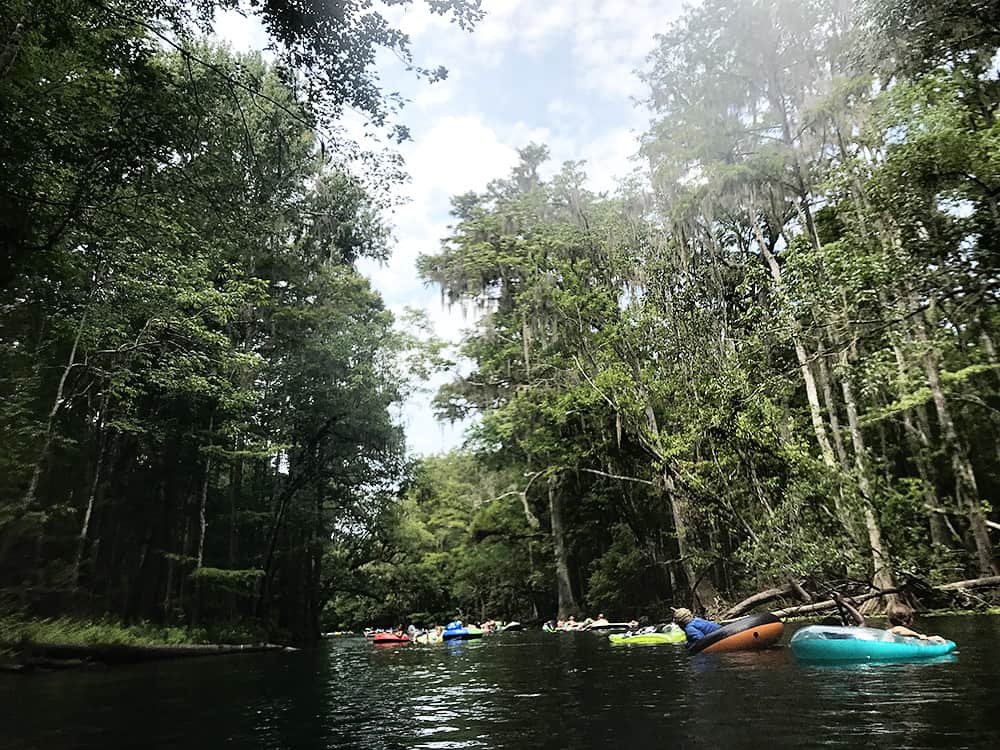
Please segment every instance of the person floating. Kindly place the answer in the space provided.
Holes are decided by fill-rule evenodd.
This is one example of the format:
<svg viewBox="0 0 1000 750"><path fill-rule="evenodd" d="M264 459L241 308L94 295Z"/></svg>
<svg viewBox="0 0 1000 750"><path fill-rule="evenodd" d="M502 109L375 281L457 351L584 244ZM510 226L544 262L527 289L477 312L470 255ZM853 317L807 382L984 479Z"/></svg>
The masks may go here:
<svg viewBox="0 0 1000 750"><path fill-rule="evenodd" d="M938 635L930 636L914 631L909 627L913 624L914 612L906 603L894 602L888 609L886 613L889 623L893 626L887 631L894 635L925 640L935 643L943 644L948 641Z"/></svg>
<svg viewBox="0 0 1000 750"><path fill-rule="evenodd" d="M679 608L674 610L673 620L684 629L687 639L689 645L720 629L720 625L714 622L701 618L695 617L689 609L685 608Z"/></svg>

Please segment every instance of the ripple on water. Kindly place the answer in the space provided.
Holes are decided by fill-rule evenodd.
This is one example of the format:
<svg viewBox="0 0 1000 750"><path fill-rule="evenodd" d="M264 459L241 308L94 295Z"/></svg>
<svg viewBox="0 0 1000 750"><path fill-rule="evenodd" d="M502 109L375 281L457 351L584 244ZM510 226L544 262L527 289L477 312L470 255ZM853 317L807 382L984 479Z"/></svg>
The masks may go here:
<svg viewBox="0 0 1000 750"><path fill-rule="evenodd" d="M621 649L592 634L545 635L537 633L503 634L474 644L378 649L361 639L327 642L319 651L173 663L116 670L92 670L0 680L0 744L6 750L247 747L280 750L402 750L412 748L528 748L703 747L738 748L861 747L1000 747L1000 727L995 688L1000 671L1000 617L936 619L934 629L962 644L962 653L950 662L823 667L796 663L787 648L760 654L705 655L692 659L675 646Z"/></svg>

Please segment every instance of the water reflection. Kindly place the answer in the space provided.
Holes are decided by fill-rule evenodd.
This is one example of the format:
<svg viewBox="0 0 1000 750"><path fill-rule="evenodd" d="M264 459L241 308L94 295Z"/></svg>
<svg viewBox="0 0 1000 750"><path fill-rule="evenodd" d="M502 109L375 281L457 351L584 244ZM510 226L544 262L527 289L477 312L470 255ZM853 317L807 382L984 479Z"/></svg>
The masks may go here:
<svg viewBox="0 0 1000 750"><path fill-rule="evenodd" d="M1000 618L953 618L935 623L935 629L962 644L961 656L899 664L809 665L797 663L787 648L758 653L687 656L682 646L618 649L596 634L507 633L479 641L385 649L356 638L332 641L315 651L233 658L0 679L0 719L4 748L132 748L185 747L324 748L611 748L636 745L654 748L695 747L1000 747L1000 726L994 688L1000 668L995 644L1000 633Z"/></svg>

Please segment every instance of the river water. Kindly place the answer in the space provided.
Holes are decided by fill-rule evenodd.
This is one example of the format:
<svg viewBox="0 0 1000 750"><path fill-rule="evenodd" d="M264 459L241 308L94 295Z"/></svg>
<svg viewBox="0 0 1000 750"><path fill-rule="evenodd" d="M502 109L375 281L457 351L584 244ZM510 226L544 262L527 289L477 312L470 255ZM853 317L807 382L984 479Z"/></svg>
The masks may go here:
<svg viewBox="0 0 1000 750"><path fill-rule="evenodd" d="M682 647L667 645L621 647L596 634L503 633L480 641L428 646L375 646L360 638L332 639L316 649L296 653L233 656L29 675L0 675L0 748L42 750L53 748L285 748L299 750L335 748L763 748L1000 748L1000 616L926 618L920 625L959 642L958 657L932 663L827 667L798 664L786 647L766 652L688 657Z"/></svg>

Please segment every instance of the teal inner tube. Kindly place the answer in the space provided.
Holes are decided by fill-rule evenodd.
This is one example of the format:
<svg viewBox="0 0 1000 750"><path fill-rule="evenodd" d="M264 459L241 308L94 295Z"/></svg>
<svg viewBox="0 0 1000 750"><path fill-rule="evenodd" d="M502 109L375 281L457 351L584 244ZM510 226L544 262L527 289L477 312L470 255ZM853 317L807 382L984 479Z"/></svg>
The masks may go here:
<svg viewBox="0 0 1000 750"><path fill-rule="evenodd" d="M935 658L952 653L957 648L954 642L937 643L922 639L898 636L884 630L871 628L815 625L805 627L796 632L789 645L798 659L815 662L884 661L894 661Z"/></svg>

